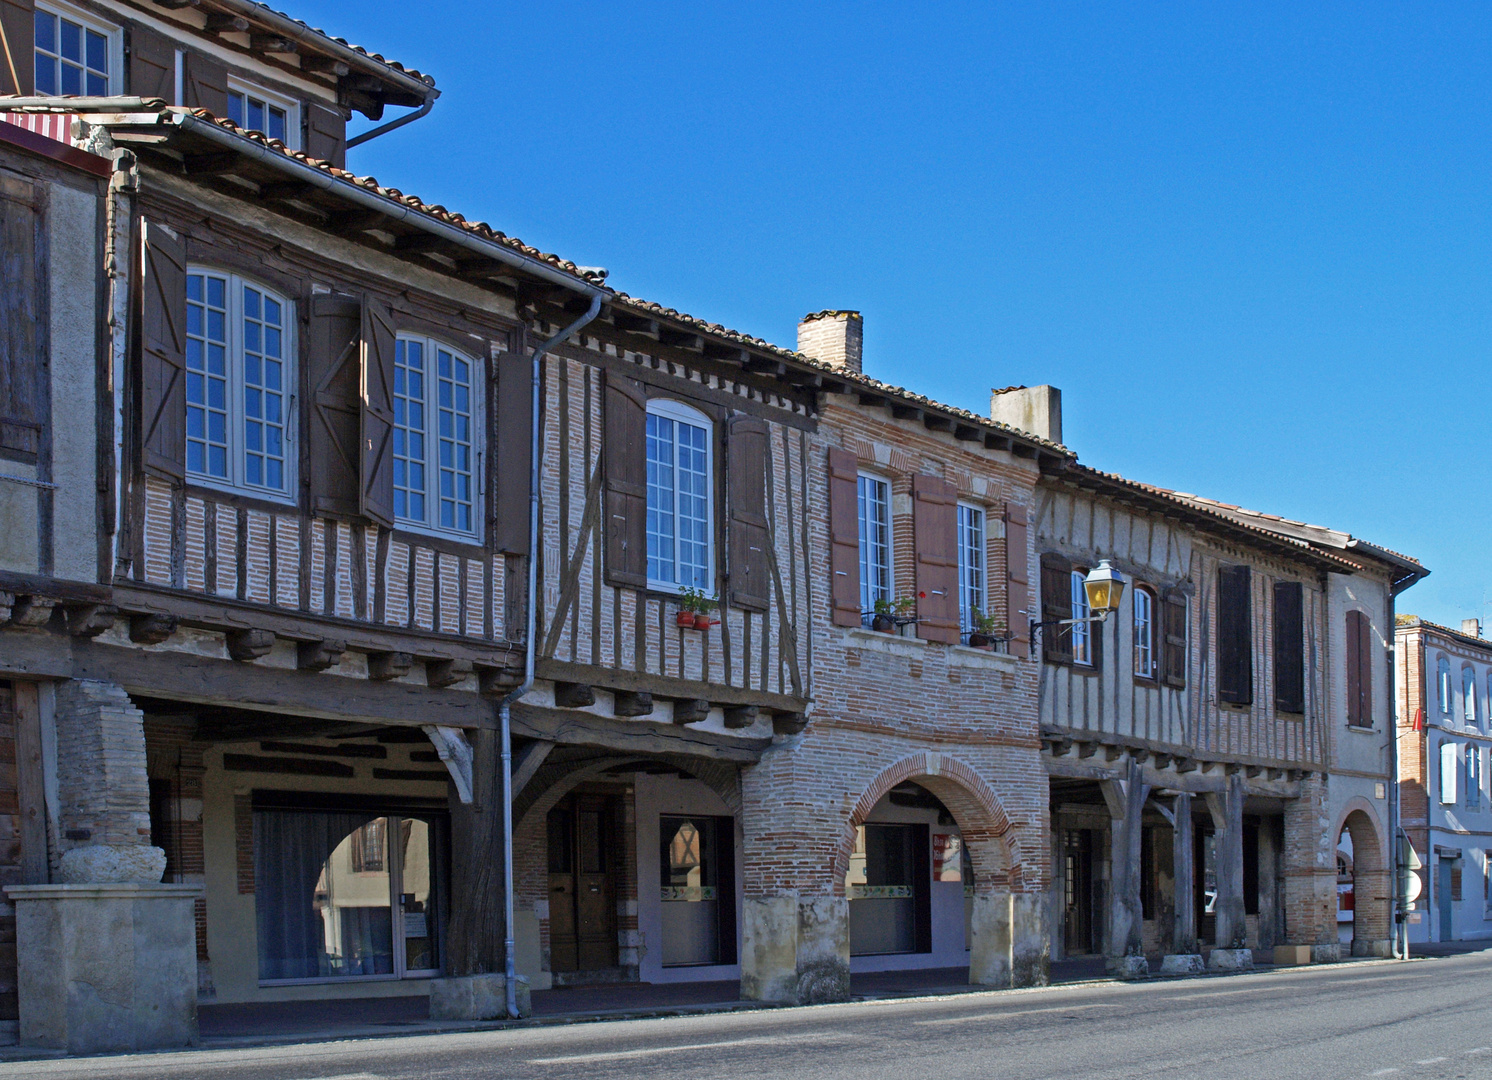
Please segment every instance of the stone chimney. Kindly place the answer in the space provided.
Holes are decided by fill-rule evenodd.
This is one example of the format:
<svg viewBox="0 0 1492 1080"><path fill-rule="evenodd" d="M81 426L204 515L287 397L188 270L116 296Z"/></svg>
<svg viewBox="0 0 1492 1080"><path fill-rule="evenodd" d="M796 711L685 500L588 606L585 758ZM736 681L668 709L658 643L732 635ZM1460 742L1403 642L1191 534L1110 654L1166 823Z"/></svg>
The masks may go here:
<svg viewBox="0 0 1492 1080"><path fill-rule="evenodd" d="M862 372L863 322L860 312L826 310L806 315L799 323L797 351L830 365L858 373Z"/></svg>
<svg viewBox="0 0 1492 1080"><path fill-rule="evenodd" d="M1481 624L1479 619L1475 618L1463 619L1461 625L1461 631L1463 635L1475 638L1481 638Z"/></svg>
<svg viewBox="0 0 1492 1080"><path fill-rule="evenodd" d="M1062 426L1061 389L1048 385L1031 387L1019 386L993 389L991 399L991 419L1056 443L1062 443L1063 435Z"/></svg>

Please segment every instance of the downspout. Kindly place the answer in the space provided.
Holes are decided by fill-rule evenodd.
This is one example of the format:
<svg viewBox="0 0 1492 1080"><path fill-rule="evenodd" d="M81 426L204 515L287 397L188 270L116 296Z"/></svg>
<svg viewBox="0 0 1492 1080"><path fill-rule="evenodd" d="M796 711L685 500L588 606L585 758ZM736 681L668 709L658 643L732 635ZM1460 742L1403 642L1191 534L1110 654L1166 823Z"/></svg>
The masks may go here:
<svg viewBox="0 0 1492 1080"><path fill-rule="evenodd" d="M350 149L416 121L429 114L436 100L432 97L424 102L418 109L394 120L369 130L347 140L344 145L346 149Z"/></svg>
<svg viewBox="0 0 1492 1080"><path fill-rule="evenodd" d="M1391 877L1389 892L1391 905L1391 953L1394 958L1407 959L1407 922L1400 921L1403 916L1401 897L1401 871L1399 865L1399 755L1398 750L1399 728L1398 705L1396 693L1396 592L1392 584L1388 592L1387 609L1387 689L1390 765L1388 810L1389 862ZM1400 935L1402 926L1405 946L1401 953Z"/></svg>
<svg viewBox="0 0 1492 1080"><path fill-rule="evenodd" d="M595 319L601 310L604 293L593 292L587 312L536 349L532 358L531 465L529 508L529 535L525 627L525 680L500 700L498 708L500 729L503 806L505 925L505 990L507 1015L512 1019L519 1018L516 983L514 922L515 918L513 836L512 748L511 741L510 706L530 690L535 680L536 649L537 569L539 556L541 416L541 369L545 354Z"/></svg>

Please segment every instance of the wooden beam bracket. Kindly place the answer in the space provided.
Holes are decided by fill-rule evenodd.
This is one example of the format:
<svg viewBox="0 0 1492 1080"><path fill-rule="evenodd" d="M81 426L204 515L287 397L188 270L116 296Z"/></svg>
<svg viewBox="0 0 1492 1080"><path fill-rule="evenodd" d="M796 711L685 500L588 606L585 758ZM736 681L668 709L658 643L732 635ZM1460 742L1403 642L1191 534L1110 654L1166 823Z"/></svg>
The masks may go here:
<svg viewBox="0 0 1492 1080"><path fill-rule="evenodd" d="M66 610L68 632L75 636L93 638L112 628L119 610L111 605L84 604L82 605L67 605Z"/></svg>
<svg viewBox="0 0 1492 1080"><path fill-rule="evenodd" d="M473 673L474 667L471 661L462 659L441 659L439 660L428 660L425 665L427 685L436 688L448 687L463 681Z"/></svg>
<svg viewBox="0 0 1492 1080"><path fill-rule="evenodd" d="M680 725L699 722L707 719L711 709L711 703L706 699L675 699L673 711L673 722Z"/></svg>
<svg viewBox="0 0 1492 1080"><path fill-rule="evenodd" d="M471 804L473 800L473 750L462 729L447 726L425 725L422 729L430 739L440 760L444 763L455 785L461 804Z"/></svg>
<svg viewBox="0 0 1492 1080"><path fill-rule="evenodd" d="M403 677L411 670L414 660L413 656L408 652L388 651L367 654L368 678L378 681L387 681Z"/></svg>
<svg viewBox="0 0 1492 1080"><path fill-rule="evenodd" d="M178 621L175 616L151 613L138 613L130 615L130 629L129 633L131 641L137 644L151 645L163 643L176 632Z"/></svg>
<svg viewBox="0 0 1492 1080"><path fill-rule="evenodd" d="M503 667L495 667L484 665L476 665L475 670L477 675L480 694L486 697L502 697L520 685L523 679L523 668Z"/></svg>
<svg viewBox="0 0 1492 1080"><path fill-rule="evenodd" d="M50 598L32 595L16 595L13 601L10 612L10 624L15 626L36 627L44 626L50 621L55 602Z"/></svg>
<svg viewBox="0 0 1492 1080"><path fill-rule="evenodd" d="M799 734L807 727L808 719L805 713L775 712L772 717L773 729L775 734L788 736Z"/></svg>
<svg viewBox="0 0 1492 1080"><path fill-rule="evenodd" d="M346 649L345 641L335 639L324 639L313 641L305 641L297 643L297 665L300 670L313 671L323 671L338 664Z"/></svg>
<svg viewBox="0 0 1492 1080"><path fill-rule="evenodd" d="M596 699L593 686L585 683L571 682L556 682L554 686L554 697L556 705L563 708L582 708L594 705Z"/></svg>
<svg viewBox="0 0 1492 1080"><path fill-rule="evenodd" d="M734 705L724 708L724 724L729 729L741 729L750 727L756 722L759 712L757 705Z"/></svg>
<svg viewBox="0 0 1492 1080"><path fill-rule="evenodd" d="M227 651L232 659L239 662L249 662L268 654L273 648L276 636L270 631L259 629L242 629L228 632L225 636Z"/></svg>
<svg viewBox="0 0 1492 1080"><path fill-rule="evenodd" d="M630 717L650 715L654 709L653 699L651 693L640 691L617 691L614 695L614 715L621 717Z"/></svg>
<svg viewBox="0 0 1492 1080"><path fill-rule="evenodd" d="M212 12L207 15L204 29L209 33L217 34L234 33L242 33L249 30L249 23L247 19L239 16L221 12Z"/></svg>

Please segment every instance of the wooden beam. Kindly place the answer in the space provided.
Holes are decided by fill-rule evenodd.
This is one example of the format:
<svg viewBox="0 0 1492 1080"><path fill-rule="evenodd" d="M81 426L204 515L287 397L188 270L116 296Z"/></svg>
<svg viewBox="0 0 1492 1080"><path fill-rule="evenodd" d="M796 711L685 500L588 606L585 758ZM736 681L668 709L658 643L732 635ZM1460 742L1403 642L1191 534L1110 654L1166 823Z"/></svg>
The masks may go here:
<svg viewBox="0 0 1492 1080"><path fill-rule="evenodd" d="M479 691L482 696L488 698L504 696L522 683L524 675L522 667L494 667L476 664L475 668L478 679Z"/></svg>
<svg viewBox="0 0 1492 1080"><path fill-rule="evenodd" d="M298 52L298 45L295 41L278 35L268 34L250 33L250 46L253 50L273 53L288 54L294 54Z"/></svg>
<svg viewBox="0 0 1492 1080"><path fill-rule="evenodd" d="M612 321L617 328L631 333L636 333L658 338L660 330L658 321L654 319L613 308Z"/></svg>
<svg viewBox="0 0 1492 1080"><path fill-rule="evenodd" d="M751 354L745 364L745 370L757 374L762 374L774 377L781 377L787 372L786 364L779 360L759 356Z"/></svg>
<svg viewBox="0 0 1492 1080"><path fill-rule="evenodd" d="M112 628L119 611L111 605L82 604L66 606L67 631L75 636L94 637Z"/></svg>
<svg viewBox="0 0 1492 1080"><path fill-rule="evenodd" d="M929 413L923 415L923 424L928 430L937 431L950 431L952 427L952 421L948 417Z"/></svg>
<svg viewBox="0 0 1492 1080"><path fill-rule="evenodd" d="M468 660L445 659L427 661L425 665L427 685L438 688L451 686L464 680L473 673L474 669L472 662Z"/></svg>
<svg viewBox="0 0 1492 1080"><path fill-rule="evenodd" d="M984 436L984 444L986 449L1004 451L1008 451L1012 444L1012 440L1008 437L987 432Z"/></svg>
<svg viewBox="0 0 1492 1080"><path fill-rule="evenodd" d="M0 590L17 595L44 596L57 600L104 604L113 602L113 591L109 586L8 571L0 571Z"/></svg>
<svg viewBox="0 0 1492 1080"><path fill-rule="evenodd" d="M778 712L773 714L772 720L774 733L780 735L795 735L800 733L806 728L808 721L806 714L800 712L794 713Z"/></svg>
<svg viewBox="0 0 1492 1080"><path fill-rule="evenodd" d="M676 700L703 699L719 705L750 704L786 712L805 711L809 700L788 695L732 687L720 684L626 670L596 667L590 665L541 658L537 664L537 677L555 682L582 682L605 689L647 691L655 696Z"/></svg>
<svg viewBox="0 0 1492 1080"><path fill-rule="evenodd" d="M730 729L740 729L750 727L755 723L758 716L758 707L754 705L735 705L724 708L724 725Z"/></svg>
<svg viewBox="0 0 1492 1080"><path fill-rule="evenodd" d="M437 690L405 682L380 683L350 677L244 664L177 651L140 649L72 638L72 677L117 683L133 694L219 706L345 721L399 725L435 724L466 728L495 728L496 720L491 703L474 694L451 690Z"/></svg>
<svg viewBox="0 0 1492 1080"><path fill-rule="evenodd" d="M888 401L885 396L865 391L857 391L856 396L860 405L867 407L879 407L888 405Z"/></svg>
<svg viewBox="0 0 1492 1080"><path fill-rule="evenodd" d="M650 715L654 709L653 699L650 693L638 691L617 691L614 695L614 715L621 717L632 717Z"/></svg>
<svg viewBox="0 0 1492 1080"><path fill-rule="evenodd" d="M351 72L348 63L326 56L301 56L300 70L308 73L333 75L339 78L345 77Z"/></svg>
<svg viewBox="0 0 1492 1080"><path fill-rule="evenodd" d="M521 736L574 745L584 745L642 754L672 753L743 763L757 762L772 740L742 738L673 725L637 720L612 720L581 712L569 712L518 703L511 707L513 732Z"/></svg>
<svg viewBox="0 0 1492 1080"><path fill-rule="evenodd" d="M178 625L177 619L170 615L149 613L151 614L135 614L130 616L130 640L138 644L151 645L163 643L175 633Z"/></svg>
<svg viewBox="0 0 1492 1080"><path fill-rule="evenodd" d="M387 681L401 678L409 673L414 661L413 656L406 652L392 651L370 653L367 655L368 675L369 679L377 681Z"/></svg>
<svg viewBox="0 0 1492 1080"><path fill-rule="evenodd" d="M247 19L240 16L222 12L212 12L207 14L204 29L209 33L217 34L234 33L242 33L249 30L249 23Z"/></svg>
<svg viewBox="0 0 1492 1080"><path fill-rule="evenodd" d="M50 621L55 604L52 598L32 595L15 595L10 606L10 621L12 625L35 628L44 626Z"/></svg>
<svg viewBox="0 0 1492 1080"><path fill-rule="evenodd" d="M331 212L327 215L326 226L331 231L354 234L367 231L375 227L388 227L392 220L389 216L371 208L358 208Z"/></svg>
<svg viewBox="0 0 1492 1080"><path fill-rule="evenodd" d="M229 151L187 155L183 159L183 169L189 176L211 176L231 174L243 167L245 160L236 153Z"/></svg>
<svg viewBox="0 0 1492 1080"><path fill-rule="evenodd" d="M708 359L744 366L750 354L744 347L707 340L703 343L703 356Z"/></svg>
<svg viewBox="0 0 1492 1080"><path fill-rule="evenodd" d="M229 632L226 636L226 646L230 657L237 662L249 662L268 654L273 648L276 636L271 632L259 629L243 629Z"/></svg>
<svg viewBox="0 0 1492 1080"><path fill-rule="evenodd" d="M515 802L553 749L556 744L549 740L536 739L525 746L513 760L511 779L511 793Z"/></svg>
<svg viewBox="0 0 1492 1080"><path fill-rule="evenodd" d="M660 343L668 346L695 351L703 349L703 339L701 335L660 325L658 334Z"/></svg>
<svg viewBox="0 0 1492 1080"><path fill-rule="evenodd" d="M894 403L889 407L893 418L898 419L916 421L922 419L923 411L918 407L901 403Z"/></svg>
<svg viewBox="0 0 1492 1080"><path fill-rule="evenodd" d="M982 430L967 424L957 424L954 428L954 438L961 441L978 441L982 440Z"/></svg>
<svg viewBox="0 0 1492 1080"><path fill-rule="evenodd" d="M596 700L594 690L590 684L581 682L557 682L554 687L554 699L557 706L564 708L584 708L594 705Z"/></svg>
<svg viewBox="0 0 1492 1080"><path fill-rule="evenodd" d="M708 718L711 708L710 700L699 698L692 699L678 699L674 700L673 717L673 722L679 725L700 722Z"/></svg>
<svg viewBox="0 0 1492 1080"><path fill-rule="evenodd" d="M345 642L338 639L324 639L316 641L305 641L297 643L297 665L300 670L311 671L322 671L338 664L346 648Z"/></svg>
<svg viewBox="0 0 1492 1080"><path fill-rule="evenodd" d="M402 254L422 254L440 250L449 246L450 241L442 237L423 231L418 231L396 237L394 244L395 250Z"/></svg>
<svg viewBox="0 0 1492 1080"><path fill-rule="evenodd" d="M259 194L261 199L273 201L297 199L319 190L307 182L296 180L285 181L268 182L259 184Z"/></svg>
<svg viewBox="0 0 1492 1080"><path fill-rule="evenodd" d="M300 743L265 740L260 742L261 751L273 753L296 754L309 756L346 757L377 759L387 759L388 751L385 746L365 743L341 743L330 746L312 743Z"/></svg>

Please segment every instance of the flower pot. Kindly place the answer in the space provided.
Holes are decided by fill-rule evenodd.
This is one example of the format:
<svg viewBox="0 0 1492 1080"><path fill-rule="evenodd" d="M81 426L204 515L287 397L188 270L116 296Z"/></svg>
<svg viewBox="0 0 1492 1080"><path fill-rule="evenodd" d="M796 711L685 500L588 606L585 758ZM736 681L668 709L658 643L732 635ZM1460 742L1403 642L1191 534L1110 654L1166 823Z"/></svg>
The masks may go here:
<svg viewBox="0 0 1492 1080"><path fill-rule="evenodd" d="M718 624L719 620L711 616L700 614L695 614L694 627L700 630L705 630Z"/></svg>
<svg viewBox="0 0 1492 1080"><path fill-rule="evenodd" d="M888 634L895 634L898 628L896 619L888 614L876 614L872 620L871 627L873 631Z"/></svg>
<svg viewBox="0 0 1492 1080"><path fill-rule="evenodd" d="M676 622L679 627L684 628L694 628L697 624L697 618L695 613L688 610L679 610L676 615Z"/></svg>
<svg viewBox="0 0 1492 1080"><path fill-rule="evenodd" d="M976 632L970 632L968 644L972 647L988 651L993 648L993 638L987 634Z"/></svg>

